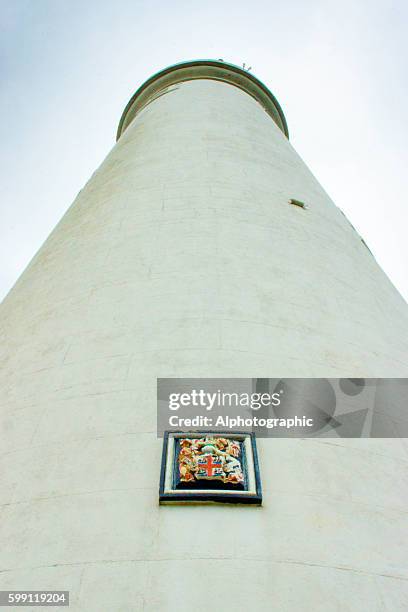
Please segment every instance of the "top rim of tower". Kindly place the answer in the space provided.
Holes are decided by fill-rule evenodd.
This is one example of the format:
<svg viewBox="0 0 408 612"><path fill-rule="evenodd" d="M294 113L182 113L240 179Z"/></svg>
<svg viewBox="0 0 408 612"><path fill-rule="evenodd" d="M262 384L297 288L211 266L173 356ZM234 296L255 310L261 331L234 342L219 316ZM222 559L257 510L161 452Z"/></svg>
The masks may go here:
<svg viewBox="0 0 408 612"><path fill-rule="evenodd" d="M201 59L178 63L161 70L145 81L134 94L123 111L118 127L116 140L118 140L139 111L161 90L177 83L197 79L206 79L222 81L233 85L245 91L259 102L285 135L289 139L288 126L283 112L277 100L270 90L257 78L246 70L236 65L220 60Z"/></svg>

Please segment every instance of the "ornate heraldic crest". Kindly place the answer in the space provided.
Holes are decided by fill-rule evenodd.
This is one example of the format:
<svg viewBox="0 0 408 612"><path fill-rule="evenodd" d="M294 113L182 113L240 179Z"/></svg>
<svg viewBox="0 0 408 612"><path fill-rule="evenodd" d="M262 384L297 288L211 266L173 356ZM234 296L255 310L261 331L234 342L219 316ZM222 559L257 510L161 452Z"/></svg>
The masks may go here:
<svg viewBox="0 0 408 612"><path fill-rule="evenodd" d="M192 482L195 480L216 480L225 483L239 484L244 483L244 475L241 460L241 443L237 440L230 439L219 437L204 437L202 438L185 438L180 441L180 448L177 459L180 477L180 482Z"/></svg>
<svg viewBox="0 0 408 612"><path fill-rule="evenodd" d="M179 502L220 502L261 504L261 492L255 438L253 434L245 433L190 433L166 432L164 439L164 443L160 489L160 503Z"/></svg>

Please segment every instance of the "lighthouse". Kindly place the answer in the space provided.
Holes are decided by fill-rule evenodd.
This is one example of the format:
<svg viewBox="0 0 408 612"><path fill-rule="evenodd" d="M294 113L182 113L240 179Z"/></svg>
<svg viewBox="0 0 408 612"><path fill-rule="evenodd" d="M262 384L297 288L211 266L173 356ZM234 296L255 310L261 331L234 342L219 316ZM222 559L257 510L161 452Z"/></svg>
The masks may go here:
<svg viewBox="0 0 408 612"><path fill-rule="evenodd" d="M89 612L244 610L377 612L406 610L408 577L406 548L407 446L402 440L302 439L257 441L264 505L159 505L159 475L163 441L156 435L156 383L158 378L334 377L407 377L408 368L408 308L356 231L332 201L290 144L287 124L280 105L268 88L248 71L222 61L197 60L171 66L150 77L133 95L120 120L116 143L7 296L0 308L1 357L0 390L1 423L0 590L65 590L70 592L70 610Z"/></svg>

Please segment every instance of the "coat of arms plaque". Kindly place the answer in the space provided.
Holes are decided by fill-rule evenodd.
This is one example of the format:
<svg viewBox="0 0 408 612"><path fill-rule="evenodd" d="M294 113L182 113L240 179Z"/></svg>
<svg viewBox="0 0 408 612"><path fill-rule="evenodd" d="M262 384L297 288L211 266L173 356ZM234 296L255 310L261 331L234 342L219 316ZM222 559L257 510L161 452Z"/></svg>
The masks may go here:
<svg viewBox="0 0 408 612"><path fill-rule="evenodd" d="M255 439L254 434L244 433L188 433L166 432L164 439L160 493L160 503L181 502L196 502L244 503L261 504L261 491Z"/></svg>

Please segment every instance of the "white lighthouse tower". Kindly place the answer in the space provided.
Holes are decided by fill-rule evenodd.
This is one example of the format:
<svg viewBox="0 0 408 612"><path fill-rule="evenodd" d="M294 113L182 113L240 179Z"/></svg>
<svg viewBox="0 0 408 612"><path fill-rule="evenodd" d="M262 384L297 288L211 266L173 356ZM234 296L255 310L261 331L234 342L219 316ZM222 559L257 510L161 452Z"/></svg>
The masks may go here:
<svg viewBox="0 0 408 612"><path fill-rule="evenodd" d="M406 377L408 373L408 308L365 245L292 148L283 113L271 92L251 74L225 62L204 60L175 65L154 75L134 94L121 119L116 144L1 305L1 422L0 589L70 590L70 610L85 612L202 612L209 610L271 612L404 612L408 605L407 535L407 445L399 440L260 440L258 446L263 488L263 506L158 506L161 442L156 435L156 378L161 377Z"/></svg>

